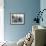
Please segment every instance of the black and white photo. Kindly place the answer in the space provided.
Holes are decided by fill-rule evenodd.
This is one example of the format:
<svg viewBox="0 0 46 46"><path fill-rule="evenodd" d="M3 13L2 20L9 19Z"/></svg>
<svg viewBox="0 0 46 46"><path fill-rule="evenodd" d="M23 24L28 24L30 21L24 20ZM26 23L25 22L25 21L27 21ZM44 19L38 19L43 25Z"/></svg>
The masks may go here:
<svg viewBox="0 0 46 46"><path fill-rule="evenodd" d="M24 24L24 14L20 14L12 13L11 16L11 24Z"/></svg>

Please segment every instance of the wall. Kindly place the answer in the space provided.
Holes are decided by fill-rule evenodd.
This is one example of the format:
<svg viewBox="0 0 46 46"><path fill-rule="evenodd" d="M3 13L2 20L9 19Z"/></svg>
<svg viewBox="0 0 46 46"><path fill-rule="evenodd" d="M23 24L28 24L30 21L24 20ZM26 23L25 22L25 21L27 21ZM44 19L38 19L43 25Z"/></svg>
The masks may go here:
<svg viewBox="0 0 46 46"><path fill-rule="evenodd" d="M32 24L36 24L33 22L34 17L38 16L34 13L38 11L39 11L40 7L40 0L4 0L4 34L5 40L10 41L17 41L21 38L25 36L30 30L31 32L32 26ZM17 13L24 13L25 15L25 24L23 25L11 25L10 22L10 12Z"/></svg>
<svg viewBox="0 0 46 46"><path fill-rule="evenodd" d="M46 0L40 0L40 7L41 11L44 9L46 9ZM43 17L43 21L44 22L40 21L40 25L45 26L46 28L46 11L44 11L42 17Z"/></svg>
<svg viewBox="0 0 46 46"><path fill-rule="evenodd" d="M4 4L3 0L0 0L0 42L4 41Z"/></svg>

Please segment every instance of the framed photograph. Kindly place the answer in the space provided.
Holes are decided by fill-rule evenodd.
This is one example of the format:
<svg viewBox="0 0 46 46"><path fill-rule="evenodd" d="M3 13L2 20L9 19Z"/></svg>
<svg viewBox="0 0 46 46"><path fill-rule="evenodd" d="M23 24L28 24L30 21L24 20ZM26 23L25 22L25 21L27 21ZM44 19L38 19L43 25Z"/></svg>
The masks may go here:
<svg viewBox="0 0 46 46"><path fill-rule="evenodd" d="M11 24L24 24L24 14L23 14L11 13Z"/></svg>

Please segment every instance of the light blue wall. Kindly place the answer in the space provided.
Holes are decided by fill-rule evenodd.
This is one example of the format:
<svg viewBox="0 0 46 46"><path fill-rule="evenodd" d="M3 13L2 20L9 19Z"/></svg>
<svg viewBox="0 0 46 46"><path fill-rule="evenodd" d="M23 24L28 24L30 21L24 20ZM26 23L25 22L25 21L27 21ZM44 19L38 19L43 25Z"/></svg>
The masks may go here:
<svg viewBox="0 0 46 46"><path fill-rule="evenodd" d="M34 20L34 16L35 18L36 16L35 12L39 10L37 9L40 9L40 1L38 0L4 0L4 30L5 40L12 41L16 41L25 36L25 34L27 34L30 30L31 32L32 26L33 23L34 25L33 18ZM10 22L10 12L19 13L24 13L25 15L25 24L23 25L11 25Z"/></svg>
<svg viewBox="0 0 46 46"><path fill-rule="evenodd" d="M45 26L46 28L46 11L44 11L42 17L43 17L43 21L44 22L40 21L40 25ZM41 0L40 3L40 10L43 11L41 10L46 9L46 0Z"/></svg>

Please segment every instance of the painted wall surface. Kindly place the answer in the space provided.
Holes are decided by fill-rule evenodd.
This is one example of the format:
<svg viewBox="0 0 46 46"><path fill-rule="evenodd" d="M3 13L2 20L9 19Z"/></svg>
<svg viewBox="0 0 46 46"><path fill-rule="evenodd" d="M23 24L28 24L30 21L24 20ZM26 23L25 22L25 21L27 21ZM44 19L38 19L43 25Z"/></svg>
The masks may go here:
<svg viewBox="0 0 46 46"><path fill-rule="evenodd" d="M4 40L4 7L3 9L4 5L4 0L0 0L0 42L3 42Z"/></svg>
<svg viewBox="0 0 46 46"><path fill-rule="evenodd" d="M30 30L31 32L32 26L32 24L36 24L33 22L34 17L38 16L34 13L38 11L39 11L40 7L40 1L38 0L4 0L4 32L5 40L10 41L17 41L21 38L23 38ZM23 25L11 25L10 22L10 12L17 13L24 13L25 15L25 24Z"/></svg>
<svg viewBox="0 0 46 46"><path fill-rule="evenodd" d="M43 16L43 23L41 20L40 25L41 25L46 27L46 10L43 12L42 18ZM40 7L41 11L44 9L46 9L46 4L46 0L41 0L40 3Z"/></svg>

